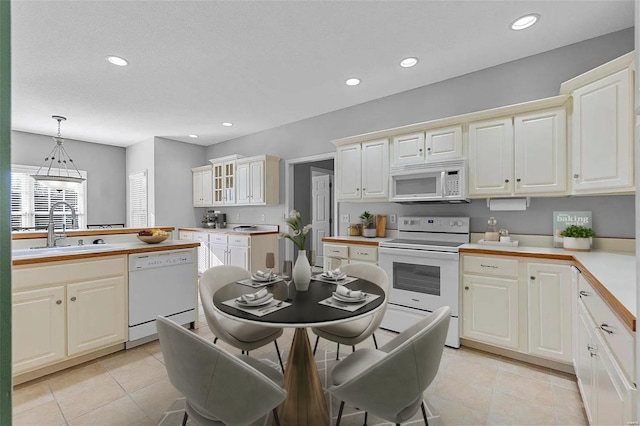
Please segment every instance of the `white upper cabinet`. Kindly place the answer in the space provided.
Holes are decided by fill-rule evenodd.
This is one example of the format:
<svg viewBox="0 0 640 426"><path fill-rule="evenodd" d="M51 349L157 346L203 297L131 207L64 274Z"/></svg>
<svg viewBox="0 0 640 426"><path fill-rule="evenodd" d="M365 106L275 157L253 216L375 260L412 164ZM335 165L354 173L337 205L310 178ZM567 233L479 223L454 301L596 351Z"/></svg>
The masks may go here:
<svg viewBox="0 0 640 426"><path fill-rule="evenodd" d="M279 158L266 155L244 158L237 160L236 169L236 205L254 205L279 204Z"/></svg>
<svg viewBox="0 0 640 426"><path fill-rule="evenodd" d="M462 125L426 131L425 135L426 155L426 163L462 158Z"/></svg>
<svg viewBox="0 0 640 426"><path fill-rule="evenodd" d="M567 188L566 167L566 113L563 107L549 110L514 116L515 178L515 184L514 193L519 194L554 193L565 193Z"/></svg>
<svg viewBox="0 0 640 426"><path fill-rule="evenodd" d="M239 156L232 156L211 160L213 169L213 197L212 205L231 205L236 204L236 160Z"/></svg>
<svg viewBox="0 0 640 426"><path fill-rule="evenodd" d="M469 168L469 197L511 196L539 194L561 195L566 193L566 110L562 107L473 123L469 124L469 142L468 146Z"/></svg>
<svg viewBox="0 0 640 426"><path fill-rule="evenodd" d="M576 89L572 92L573 100L573 112L571 118L572 181L571 188L573 194L588 194L633 191L634 180L633 175L634 158L633 149L633 73L628 68Z"/></svg>
<svg viewBox="0 0 640 426"><path fill-rule="evenodd" d="M336 156L336 166L338 181L338 193L337 197L339 201L361 200L361 156L362 148L361 144L352 144L354 145L338 146Z"/></svg>
<svg viewBox="0 0 640 426"><path fill-rule="evenodd" d="M212 166L203 166L203 167L192 168L193 184L193 203L194 207L204 207L212 205L213 194L212 187L213 183L212 174Z"/></svg>
<svg viewBox="0 0 640 426"><path fill-rule="evenodd" d="M394 137L391 148L391 166L411 164L419 164L425 162L425 133L423 132L418 133Z"/></svg>
<svg viewBox="0 0 640 426"><path fill-rule="evenodd" d="M389 144L387 139L383 139L359 144L344 145L337 148L336 162L338 195L338 201L381 200L388 200L389 152Z"/></svg>
<svg viewBox="0 0 640 426"><path fill-rule="evenodd" d="M367 142L362 144L362 199L373 199L388 198L389 178L389 147L387 138L382 140Z"/></svg>
<svg viewBox="0 0 640 426"><path fill-rule="evenodd" d="M512 117L473 123L469 125L468 157L469 161L469 175L468 196L479 196L510 195L512 190L513 162L513 132Z"/></svg>
<svg viewBox="0 0 640 426"><path fill-rule="evenodd" d="M462 124L450 127L434 129L421 132L394 137L391 146L391 166L400 166L405 165L429 163L453 159L462 158Z"/></svg>

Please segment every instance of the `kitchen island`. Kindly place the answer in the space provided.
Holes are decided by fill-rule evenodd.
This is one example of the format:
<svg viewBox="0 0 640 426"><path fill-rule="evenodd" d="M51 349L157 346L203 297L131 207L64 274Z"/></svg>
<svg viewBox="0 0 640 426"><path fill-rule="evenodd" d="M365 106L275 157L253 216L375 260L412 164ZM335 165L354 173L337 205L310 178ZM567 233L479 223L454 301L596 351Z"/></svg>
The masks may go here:
<svg viewBox="0 0 640 426"><path fill-rule="evenodd" d="M154 294L164 301L179 299L190 306L181 323L191 323L197 328L197 293L196 252L197 242L169 240L156 244L145 244L135 237L139 229L117 230L102 229L68 232L66 241L83 237L100 238L105 244L71 245L66 247L30 248L43 246L47 238L45 233L20 233L19 241L14 241L12 283L13 370L14 385L124 349L126 344L140 337L140 333L136 334L130 322L141 311L154 319L157 314L169 315L174 311L172 306L150 303ZM143 334L152 340L154 331L147 324ZM17 248L15 242L21 242L22 248Z"/></svg>

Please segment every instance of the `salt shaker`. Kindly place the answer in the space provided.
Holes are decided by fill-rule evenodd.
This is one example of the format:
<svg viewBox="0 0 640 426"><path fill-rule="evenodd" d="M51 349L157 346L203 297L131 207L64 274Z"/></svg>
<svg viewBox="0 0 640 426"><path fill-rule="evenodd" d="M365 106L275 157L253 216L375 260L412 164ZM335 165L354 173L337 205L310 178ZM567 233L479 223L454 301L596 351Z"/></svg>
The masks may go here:
<svg viewBox="0 0 640 426"><path fill-rule="evenodd" d="M509 242L511 241L508 230L506 229L500 229L499 234L499 241L502 242Z"/></svg>

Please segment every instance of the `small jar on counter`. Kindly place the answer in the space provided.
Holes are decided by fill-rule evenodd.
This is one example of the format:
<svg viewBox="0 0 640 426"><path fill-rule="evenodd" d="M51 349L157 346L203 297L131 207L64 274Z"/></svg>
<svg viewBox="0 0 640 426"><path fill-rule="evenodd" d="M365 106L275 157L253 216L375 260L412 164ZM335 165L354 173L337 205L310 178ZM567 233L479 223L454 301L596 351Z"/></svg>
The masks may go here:
<svg viewBox="0 0 640 426"><path fill-rule="evenodd" d="M487 230L485 233L485 241L496 241L496 242L500 240L500 236L498 230L497 232L496 224L497 226L497 221L494 217L490 217L488 221L488 225Z"/></svg>

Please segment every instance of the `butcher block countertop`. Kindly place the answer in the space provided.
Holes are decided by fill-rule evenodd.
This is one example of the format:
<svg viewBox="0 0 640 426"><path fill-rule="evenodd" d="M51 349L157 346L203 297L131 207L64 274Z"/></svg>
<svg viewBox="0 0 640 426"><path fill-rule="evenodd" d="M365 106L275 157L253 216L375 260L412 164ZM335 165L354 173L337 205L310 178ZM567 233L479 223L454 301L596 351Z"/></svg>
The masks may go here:
<svg viewBox="0 0 640 426"><path fill-rule="evenodd" d="M589 281L611 309L616 313L629 329L635 332L636 328L636 259L634 255L596 251L584 252L567 251L560 248L530 247L498 247L474 244L464 244L460 249L461 254L511 256L538 259L567 261L572 262Z"/></svg>
<svg viewBox="0 0 640 426"><path fill-rule="evenodd" d="M260 229L248 231L234 231L232 227L225 228L178 228L178 231L195 232L218 233L233 235L260 235L279 234L279 231L276 229Z"/></svg>
<svg viewBox="0 0 640 426"><path fill-rule="evenodd" d="M63 261L118 255L185 249L200 247L200 242L173 240L166 240L157 244L148 244L140 241L111 244L99 244L53 248L28 249L13 250L12 255L12 262L13 266L25 265L50 262ZM104 235L103 231L100 235Z"/></svg>
<svg viewBox="0 0 640 426"><path fill-rule="evenodd" d="M175 227L148 227L144 228L106 228L90 229L66 230L65 234L69 237L98 236L107 235L136 234L142 230L159 229L169 232L173 231ZM12 233L12 240L32 239L41 238L47 238L47 231L28 231L24 232L16 232ZM56 234L62 231L56 228Z"/></svg>

